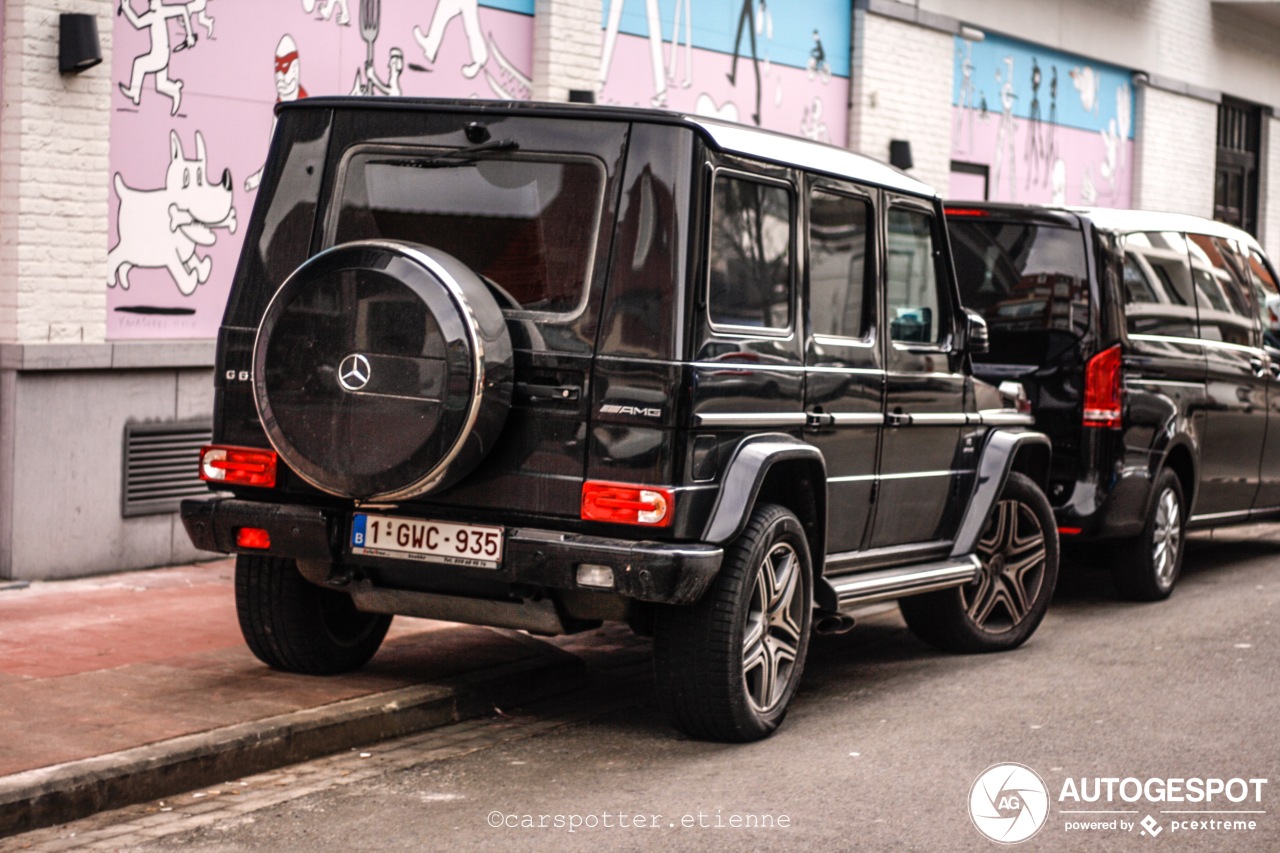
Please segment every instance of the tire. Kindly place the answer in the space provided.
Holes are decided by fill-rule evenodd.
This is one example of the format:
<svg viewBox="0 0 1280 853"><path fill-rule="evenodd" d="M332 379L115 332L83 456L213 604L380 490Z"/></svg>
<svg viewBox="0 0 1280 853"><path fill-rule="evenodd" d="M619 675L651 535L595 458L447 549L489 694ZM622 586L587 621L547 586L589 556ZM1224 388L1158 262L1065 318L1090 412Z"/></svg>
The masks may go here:
<svg viewBox="0 0 1280 853"><path fill-rule="evenodd" d="M965 586L903 599L898 603L909 628L915 635L936 648L947 652L980 653L1010 650L1023 644L1039 626L1053 597L1059 570L1059 546L1055 520L1048 500L1035 482L1015 471L1008 478L979 541L977 553L983 565L976 579Z"/></svg>
<svg viewBox="0 0 1280 853"><path fill-rule="evenodd" d="M293 471L316 488L344 498L394 501L442 490L465 476L497 442L509 410L513 387L513 349L501 309L479 275L448 254L426 246L390 241L358 241L337 246L306 261L281 285L263 314L253 351L253 392L258 414L272 446Z"/></svg>
<svg viewBox="0 0 1280 853"><path fill-rule="evenodd" d="M391 615L369 614L356 610L349 595L319 587L304 579L292 559L240 554L236 561L235 586L237 612L242 633L250 649L258 659L274 669L301 674L328 675L351 671L363 666L378 650L391 623Z"/></svg>
<svg viewBox="0 0 1280 853"><path fill-rule="evenodd" d="M1118 591L1123 598L1135 601L1155 601L1169 598L1181 570L1185 539L1186 507L1180 481L1170 469L1162 469L1156 478L1151 505L1148 509L1142 533L1113 552L1113 574Z"/></svg>
<svg viewBox="0 0 1280 853"><path fill-rule="evenodd" d="M812 618L813 572L807 540L798 518L782 506L767 504L756 507L743 533L728 548L721 570L701 600L693 606L659 608L654 620L654 660L658 701L673 726L696 738L728 742L749 742L769 736L782 722L801 676L807 654Z"/></svg>

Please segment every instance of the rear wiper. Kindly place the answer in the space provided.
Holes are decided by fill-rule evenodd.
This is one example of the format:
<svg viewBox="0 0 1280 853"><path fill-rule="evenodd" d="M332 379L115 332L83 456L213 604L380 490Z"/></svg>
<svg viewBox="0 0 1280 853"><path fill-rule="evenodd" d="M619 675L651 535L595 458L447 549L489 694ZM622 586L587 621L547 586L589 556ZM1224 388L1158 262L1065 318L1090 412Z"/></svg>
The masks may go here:
<svg viewBox="0 0 1280 853"><path fill-rule="evenodd" d="M394 165L418 168L433 168L457 166L476 162L480 156L488 153L517 150L520 146L516 140L509 139L493 140L479 144L451 150L429 158L392 158L372 160L368 161L370 165Z"/></svg>

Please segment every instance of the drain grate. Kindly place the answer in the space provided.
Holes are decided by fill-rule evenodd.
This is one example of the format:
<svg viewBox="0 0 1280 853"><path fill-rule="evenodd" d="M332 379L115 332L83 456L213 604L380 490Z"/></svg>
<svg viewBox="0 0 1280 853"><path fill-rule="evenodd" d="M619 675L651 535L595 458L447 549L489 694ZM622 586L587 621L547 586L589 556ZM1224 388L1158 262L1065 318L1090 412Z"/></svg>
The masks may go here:
<svg viewBox="0 0 1280 853"><path fill-rule="evenodd" d="M124 469L124 488L122 498L122 515L126 517L177 511L182 498L206 496L210 492L205 483L199 479L198 462L200 448L211 441L212 429L210 420L177 423L129 424L125 426Z"/></svg>

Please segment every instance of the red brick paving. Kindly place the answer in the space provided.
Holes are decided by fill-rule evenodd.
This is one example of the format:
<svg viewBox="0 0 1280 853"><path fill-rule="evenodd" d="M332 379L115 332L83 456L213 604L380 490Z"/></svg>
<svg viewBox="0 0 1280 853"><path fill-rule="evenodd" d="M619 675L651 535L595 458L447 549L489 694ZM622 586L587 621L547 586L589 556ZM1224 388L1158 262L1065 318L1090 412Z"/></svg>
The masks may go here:
<svg viewBox="0 0 1280 853"><path fill-rule="evenodd" d="M433 682L482 665L494 665L529 657L528 642L495 630L397 617L380 653L361 672L329 678L278 673L258 662L243 644L235 615L232 559L209 563L81 580L35 583L27 588L0 592L0 775L86 758L189 734L394 689Z"/></svg>

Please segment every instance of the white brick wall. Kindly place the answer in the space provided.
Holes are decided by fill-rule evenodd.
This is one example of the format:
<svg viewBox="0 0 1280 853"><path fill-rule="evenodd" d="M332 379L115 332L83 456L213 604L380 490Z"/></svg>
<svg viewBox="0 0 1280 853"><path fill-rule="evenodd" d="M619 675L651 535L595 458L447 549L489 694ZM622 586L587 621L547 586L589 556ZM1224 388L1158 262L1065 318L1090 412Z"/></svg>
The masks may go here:
<svg viewBox="0 0 1280 853"><path fill-rule="evenodd" d="M1150 87L1138 87L1135 129L1135 146L1134 207L1212 217L1216 150L1217 106L1210 102Z"/></svg>
<svg viewBox="0 0 1280 853"><path fill-rule="evenodd" d="M602 0L536 0L534 26L533 99L560 102L567 101L571 88L598 92L602 44Z"/></svg>
<svg viewBox="0 0 1280 853"><path fill-rule="evenodd" d="M945 192L949 182L951 121L950 112L954 36L856 9L853 26L853 72L849 140L851 149L888 162L890 139L907 139L911 144L914 167L909 174Z"/></svg>
<svg viewBox="0 0 1280 853"><path fill-rule="evenodd" d="M1259 239L1268 255L1274 263L1280 262L1280 190L1276 189L1280 184L1280 119L1268 119L1267 128L1268 149L1263 155L1266 159L1266 182L1271 188L1270 193L1264 185L1260 201L1260 210L1263 230L1259 235Z"/></svg>
<svg viewBox="0 0 1280 853"><path fill-rule="evenodd" d="M109 149L112 0L7 0L4 10L3 107L0 111L0 342L98 342L104 340ZM58 25L61 11L96 14L105 62L81 75L60 76L57 69Z"/></svg>

